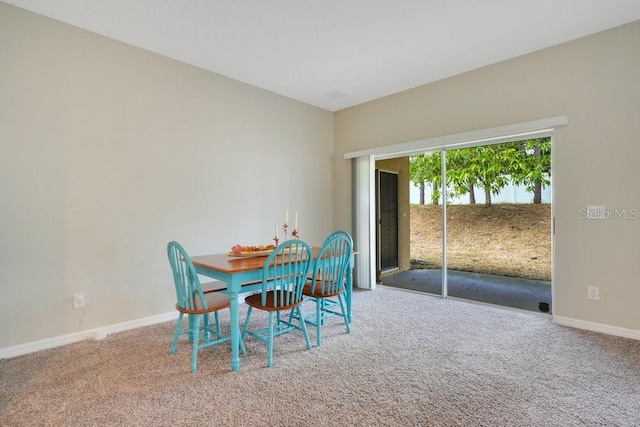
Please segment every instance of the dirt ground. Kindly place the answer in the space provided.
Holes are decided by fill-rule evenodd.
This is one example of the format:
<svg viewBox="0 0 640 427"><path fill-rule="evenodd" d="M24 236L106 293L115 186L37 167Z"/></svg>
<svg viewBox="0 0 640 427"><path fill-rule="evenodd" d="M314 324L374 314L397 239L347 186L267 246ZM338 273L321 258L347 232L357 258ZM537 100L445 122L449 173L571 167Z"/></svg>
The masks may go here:
<svg viewBox="0 0 640 427"><path fill-rule="evenodd" d="M447 259L449 269L549 281L551 280L551 206L547 204L497 204L489 207L484 205L451 205L447 207ZM411 217L410 254L412 261L412 268L442 268L442 206L411 204Z"/></svg>

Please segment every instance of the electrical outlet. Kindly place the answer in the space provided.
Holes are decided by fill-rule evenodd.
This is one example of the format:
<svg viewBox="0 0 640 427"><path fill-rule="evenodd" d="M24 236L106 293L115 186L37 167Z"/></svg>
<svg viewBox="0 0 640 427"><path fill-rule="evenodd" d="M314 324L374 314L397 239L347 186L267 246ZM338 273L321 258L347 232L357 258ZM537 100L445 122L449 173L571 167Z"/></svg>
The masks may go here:
<svg viewBox="0 0 640 427"><path fill-rule="evenodd" d="M85 307L85 297L84 293L73 294L73 308L76 309Z"/></svg>
<svg viewBox="0 0 640 427"><path fill-rule="evenodd" d="M588 289L588 299L593 300L599 300L599 288L595 286L589 286Z"/></svg>

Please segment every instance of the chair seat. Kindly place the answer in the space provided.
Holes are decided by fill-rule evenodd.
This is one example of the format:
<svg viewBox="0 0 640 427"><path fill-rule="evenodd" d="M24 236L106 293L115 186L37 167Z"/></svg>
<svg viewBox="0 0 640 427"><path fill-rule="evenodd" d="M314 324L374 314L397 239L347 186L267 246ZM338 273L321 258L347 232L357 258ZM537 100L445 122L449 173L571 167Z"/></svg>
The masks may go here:
<svg viewBox="0 0 640 427"><path fill-rule="evenodd" d="M344 289L343 288L336 292L322 292L321 285L319 280L313 293L312 291L312 283L310 280L304 287L302 291L303 295L315 298L327 298L334 297L343 293Z"/></svg>
<svg viewBox="0 0 640 427"><path fill-rule="evenodd" d="M212 282L204 283L201 284L201 288L203 293L215 292L228 289L227 288L227 284L225 282L221 281L216 281Z"/></svg>
<svg viewBox="0 0 640 427"><path fill-rule="evenodd" d="M285 305L278 305L273 302L279 303L279 301L273 301L276 297L276 293L273 291L267 291L266 296L266 305L262 305L262 294L258 293L247 296L245 299L246 304L252 307L263 310L268 311L272 311L289 310L298 306L304 301L302 300L291 304ZM290 295L289 300L293 302L294 298L293 295Z"/></svg>
<svg viewBox="0 0 640 427"><path fill-rule="evenodd" d="M203 305L199 298L194 299L195 309L193 310L186 309L176 304L176 309L180 312L187 314L200 314L209 313L217 311L221 309L228 308L230 305L230 299L228 295L214 292L204 294L207 305L207 309L203 308Z"/></svg>

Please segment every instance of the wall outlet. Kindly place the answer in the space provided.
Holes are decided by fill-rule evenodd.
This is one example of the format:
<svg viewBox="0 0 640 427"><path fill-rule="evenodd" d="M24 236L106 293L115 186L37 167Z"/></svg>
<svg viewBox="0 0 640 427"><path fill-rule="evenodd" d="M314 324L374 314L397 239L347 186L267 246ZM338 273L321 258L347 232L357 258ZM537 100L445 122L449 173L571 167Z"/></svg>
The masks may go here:
<svg viewBox="0 0 640 427"><path fill-rule="evenodd" d="M589 286L588 289L588 296L587 294L588 299L593 300L599 300L599 287L593 286Z"/></svg>
<svg viewBox="0 0 640 427"><path fill-rule="evenodd" d="M76 309L85 307L85 297L84 293L73 294L73 308Z"/></svg>

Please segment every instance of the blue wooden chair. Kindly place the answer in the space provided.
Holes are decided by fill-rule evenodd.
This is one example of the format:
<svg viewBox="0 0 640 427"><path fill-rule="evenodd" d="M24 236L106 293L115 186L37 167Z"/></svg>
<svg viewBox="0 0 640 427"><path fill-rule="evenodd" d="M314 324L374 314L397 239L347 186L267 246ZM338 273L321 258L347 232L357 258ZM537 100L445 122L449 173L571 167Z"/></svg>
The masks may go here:
<svg viewBox="0 0 640 427"><path fill-rule="evenodd" d="M308 244L300 240L295 239L286 241L277 246L265 261L264 266L261 291L245 298L245 302L249 306L242 333L242 340L249 334L267 344L267 364L270 368L273 363L273 338L296 329L302 330L305 338L307 349L311 349L311 345L304 319L300 307L303 301L302 290L305 285L311 264L312 256L311 249ZM269 312L269 327L254 331L249 330L251 315L254 308ZM298 325L289 315L289 320L281 319L280 311L294 311L298 316Z"/></svg>
<svg viewBox="0 0 640 427"><path fill-rule="evenodd" d="M197 357L199 349L229 341L231 336L222 336L220 329L218 311L230 307L230 299L225 293L212 291L204 293L194 266L189 256L179 243L173 241L168 243L167 248L168 255L172 270L177 298L176 308L179 315L170 351L171 355L175 353L179 336L187 334L192 345L192 359L191 372L195 373L197 369ZM188 327L183 330L182 325L184 314L188 315ZM210 324L209 313L214 313L215 323ZM244 354L246 349L241 341L241 349Z"/></svg>
<svg viewBox="0 0 640 427"><path fill-rule="evenodd" d="M329 235L323 244L313 265L312 273L308 282L303 290L303 295L307 297L309 301L315 302L315 313L307 315L305 320L309 324L316 326L316 345L321 346L321 328L327 318L334 316L341 316L345 323L347 333L350 333L350 324L345 305L344 295L346 279L350 265L353 248L353 242L351 236L346 231L336 231ZM297 314L292 313L295 319Z"/></svg>

